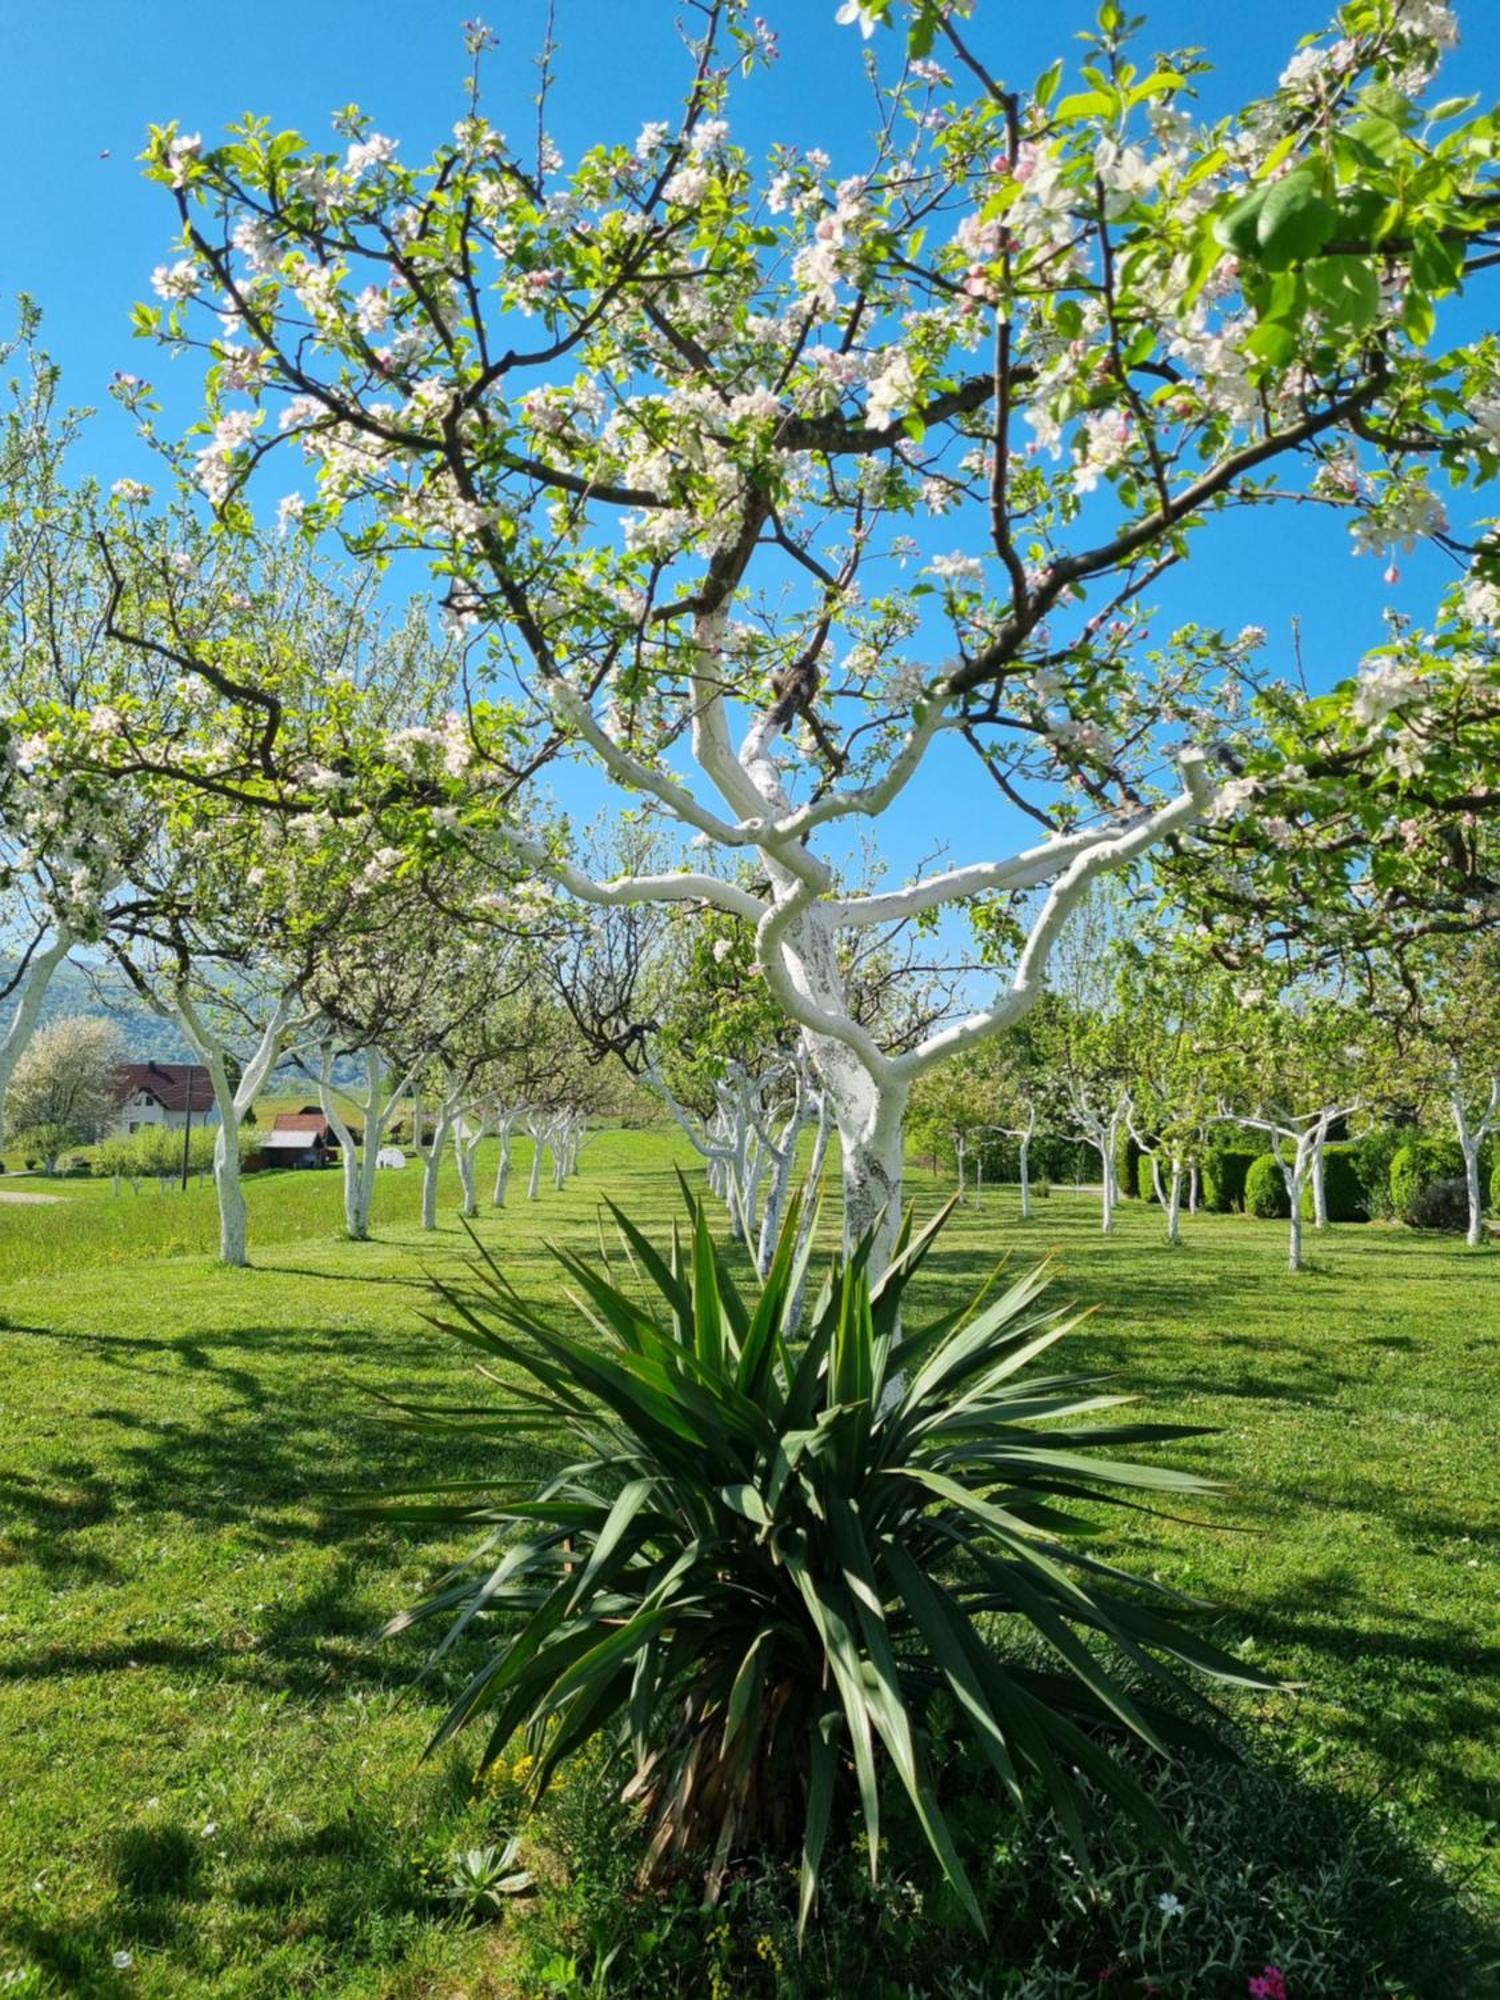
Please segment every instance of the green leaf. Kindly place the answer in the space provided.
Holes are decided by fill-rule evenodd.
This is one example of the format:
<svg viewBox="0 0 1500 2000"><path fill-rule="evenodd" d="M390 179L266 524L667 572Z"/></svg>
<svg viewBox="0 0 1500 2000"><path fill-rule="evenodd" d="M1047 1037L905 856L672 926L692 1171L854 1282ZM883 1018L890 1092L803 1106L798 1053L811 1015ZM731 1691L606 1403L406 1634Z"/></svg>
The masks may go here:
<svg viewBox="0 0 1500 2000"><path fill-rule="evenodd" d="M1276 367L1286 367L1296 360L1299 350L1299 343L1296 331L1283 322L1267 320L1260 323L1245 340L1246 351L1256 358L1267 362Z"/></svg>
<svg viewBox="0 0 1500 2000"><path fill-rule="evenodd" d="M1305 275L1309 302L1320 311L1331 328L1360 331L1373 324L1380 310L1380 286L1374 267L1363 258L1341 255L1319 259L1307 266Z"/></svg>
<svg viewBox="0 0 1500 2000"><path fill-rule="evenodd" d="M1257 250L1260 216L1269 191L1264 188L1257 188L1234 203L1213 225L1213 238L1220 246L1241 258L1253 256Z"/></svg>
<svg viewBox="0 0 1500 2000"><path fill-rule="evenodd" d="M1317 178L1309 171L1299 169L1268 189L1257 220L1255 235L1259 255L1268 268L1277 269L1315 256L1332 236L1338 220L1334 206L1321 192Z"/></svg>

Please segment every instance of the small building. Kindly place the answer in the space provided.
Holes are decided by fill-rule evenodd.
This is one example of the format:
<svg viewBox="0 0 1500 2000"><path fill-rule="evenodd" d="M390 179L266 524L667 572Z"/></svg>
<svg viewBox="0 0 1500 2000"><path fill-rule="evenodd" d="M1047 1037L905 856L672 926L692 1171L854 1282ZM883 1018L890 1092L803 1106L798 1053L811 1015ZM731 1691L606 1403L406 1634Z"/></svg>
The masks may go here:
<svg viewBox="0 0 1500 2000"><path fill-rule="evenodd" d="M276 1114L269 1129L258 1135L254 1151L244 1163L248 1169L293 1168L321 1168L333 1164L339 1156L339 1138L331 1123L316 1109L301 1112ZM351 1130L353 1141L359 1144L360 1132Z"/></svg>
<svg viewBox="0 0 1500 2000"><path fill-rule="evenodd" d="M152 1062L122 1064L116 1076L114 1109L105 1132L108 1137L127 1137L149 1126L171 1131L181 1131L190 1118L194 1125L216 1121L217 1114L210 1073L202 1064Z"/></svg>

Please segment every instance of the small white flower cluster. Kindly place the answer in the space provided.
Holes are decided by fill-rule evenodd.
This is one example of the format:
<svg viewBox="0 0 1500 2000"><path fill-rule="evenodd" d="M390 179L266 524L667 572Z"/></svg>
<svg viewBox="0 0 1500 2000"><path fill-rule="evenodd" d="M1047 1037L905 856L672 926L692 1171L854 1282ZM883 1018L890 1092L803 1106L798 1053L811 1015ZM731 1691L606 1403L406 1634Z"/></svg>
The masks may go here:
<svg viewBox="0 0 1500 2000"><path fill-rule="evenodd" d="M1084 419L1081 456L1075 450L1074 490L1081 495L1095 491L1102 476L1117 468L1127 460L1134 435L1130 413L1122 408L1088 413Z"/></svg>
<svg viewBox="0 0 1500 2000"><path fill-rule="evenodd" d="M1394 711L1410 705L1422 697L1423 687L1420 677L1410 668L1394 658L1386 656L1367 659L1360 667L1350 713L1355 722L1369 731L1375 732Z"/></svg>
<svg viewBox="0 0 1500 2000"><path fill-rule="evenodd" d="M398 149L398 141L377 133L372 133L367 139L351 144L346 155L345 172L352 178L358 178L371 169L382 168L391 164Z"/></svg>
<svg viewBox="0 0 1500 2000"><path fill-rule="evenodd" d="M1351 68L1357 59L1357 50L1351 41L1344 39L1330 46L1303 48L1295 54L1280 74L1279 86L1288 90L1303 90L1327 77L1335 79Z"/></svg>
<svg viewBox="0 0 1500 2000"><path fill-rule="evenodd" d="M879 372L870 380L867 397L867 420L873 426L884 428L893 423L910 408L917 395L917 384L910 358L903 349L895 349L884 362Z"/></svg>
<svg viewBox="0 0 1500 2000"><path fill-rule="evenodd" d="M944 583L959 589L966 587L982 588L985 574L982 559L960 553L946 555L935 555L927 566L930 572Z"/></svg>
<svg viewBox="0 0 1500 2000"><path fill-rule="evenodd" d="M197 291L201 275L194 259L184 258L172 265L159 265L153 270L151 278L152 288L159 297L171 303L181 302L193 297Z"/></svg>
<svg viewBox="0 0 1500 2000"><path fill-rule="evenodd" d="M223 416L216 425L211 442L196 453L195 462L197 483L212 505L219 506L227 499L233 480L233 454L251 441L261 421L259 413L248 411L232 411Z"/></svg>

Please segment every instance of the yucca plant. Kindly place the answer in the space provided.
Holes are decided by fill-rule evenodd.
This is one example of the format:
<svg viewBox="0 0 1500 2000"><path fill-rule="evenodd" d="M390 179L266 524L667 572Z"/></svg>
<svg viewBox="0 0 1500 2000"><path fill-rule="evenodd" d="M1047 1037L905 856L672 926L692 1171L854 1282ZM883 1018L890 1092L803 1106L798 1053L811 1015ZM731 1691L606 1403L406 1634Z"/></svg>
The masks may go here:
<svg viewBox="0 0 1500 2000"><path fill-rule="evenodd" d="M910 1288L946 1216L916 1234L908 1215L888 1270L871 1282L869 1240L832 1265L801 1339L789 1330L804 1274L793 1203L766 1281L744 1298L714 1244L703 1208L689 1196L689 1235L663 1255L611 1204L629 1274L555 1250L572 1285L566 1322L524 1301L487 1257L433 1319L501 1369L492 1405L406 1414L554 1456L546 1473L520 1483L480 1480L381 1503L384 1513L489 1529L483 1556L387 1630L452 1613L440 1655L479 1620L494 1626L493 1649L446 1716L432 1748L482 1716L488 1724L487 1765L523 1730L540 1792L561 1763L598 1732L613 1732L649 1826L648 1873L699 1866L713 1886L735 1853L801 1847L801 1922L808 1920L830 1827L843 1802L857 1802L877 1871L882 1784L893 1773L974 1922L984 1924L943 1813L930 1747L932 1698L942 1693L1014 1800L1034 1786L1086 1860L1081 1773L1128 1806L1169 1847L1174 1836L1099 1740L1100 1724L1125 1728L1160 1748L1186 1723L1181 1702L1147 1703L1122 1678L1187 1691L1163 1655L1222 1680L1270 1685L1161 1609L1176 1593L1137 1581L1077 1548L1077 1500L1141 1504L1142 1496L1204 1492L1200 1477L1115 1456L1118 1449L1193 1434L1181 1426L1098 1421L1127 1397L1100 1391L1099 1377L1040 1375L1033 1366L1081 1317L1041 1305L1047 1266L918 1327ZM1047 1643L1051 1670L1007 1658L1006 1635L1026 1629Z"/></svg>

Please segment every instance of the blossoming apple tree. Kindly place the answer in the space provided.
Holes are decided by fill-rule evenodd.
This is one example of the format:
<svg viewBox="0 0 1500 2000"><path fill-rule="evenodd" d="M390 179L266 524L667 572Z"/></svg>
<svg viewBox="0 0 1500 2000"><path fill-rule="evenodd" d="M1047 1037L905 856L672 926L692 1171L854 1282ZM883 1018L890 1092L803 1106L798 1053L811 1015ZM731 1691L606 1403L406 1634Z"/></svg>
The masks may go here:
<svg viewBox="0 0 1500 2000"><path fill-rule="evenodd" d="M123 886L139 831L135 794L56 754L54 723L73 714L108 648L104 626L109 584L89 533L95 497L89 488L66 484L66 458L81 426L80 415L58 407L58 372L38 345L39 315L24 299L17 335L0 346L0 365L15 367L8 405L0 417L0 1137L6 1087L42 1012L51 978L75 948L98 942L114 916L135 907L136 898Z"/></svg>
<svg viewBox="0 0 1500 2000"><path fill-rule="evenodd" d="M703 903L752 924L766 987L802 1035L842 1137L848 1226L895 1207L909 1091L932 1065L1015 1022L1044 986L1049 954L1090 884L1235 805L1215 753L1256 644L1201 625L1152 642L1148 595L1233 509L1313 502L1346 509L1360 550L1450 531L1439 476L1477 486L1500 464L1500 376L1493 341L1456 339L1449 309L1500 257L1494 116L1432 99L1429 83L1456 24L1443 0L1347 0L1331 29L1293 51L1275 93L1215 123L1197 113L1198 58L1138 62L1120 8L1107 0L1075 71L1060 61L1027 88L999 76L983 43L1003 19L919 1L876 78L882 117L858 161L786 138L761 161L735 140L731 85L774 56L774 36L737 0L692 0L682 106L636 133L604 133L568 170L544 128L533 146L506 138L478 89L488 31L469 24L473 74L453 136L419 162L356 108L340 114L334 151L249 117L218 147L174 124L152 134L148 169L175 204L181 232L138 329L205 362L207 414L176 459L230 527L287 456L281 508L310 535L334 526L371 561L423 550L475 648L464 722L472 759L446 806L470 849L543 873L582 900ZM1015 941L1009 965L967 1016L896 1052L854 1019L838 974L838 940L896 920L958 912ZM585 757L703 843L705 865L601 880L532 824L514 787L476 781L516 765L516 706L527 738ZM958 864L865 893L846 884L847 833L901 811L917 777L951 772L965 756L993 781L994 816ZM841 13L863 29L903 10L884 0ZM145 424L156 423L148 393L125 385Z"/></svg>

